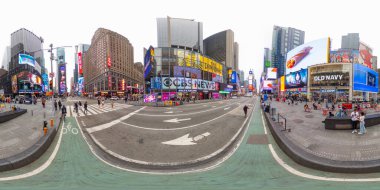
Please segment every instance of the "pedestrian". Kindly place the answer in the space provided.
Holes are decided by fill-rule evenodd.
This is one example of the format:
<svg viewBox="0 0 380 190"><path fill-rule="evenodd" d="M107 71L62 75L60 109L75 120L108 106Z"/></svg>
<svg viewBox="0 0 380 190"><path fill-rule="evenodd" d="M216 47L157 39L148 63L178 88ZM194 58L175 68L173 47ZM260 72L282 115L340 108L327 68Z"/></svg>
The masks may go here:
<svg viewBox="0 0 380 190"><path fill-rule="evenodd" d="M366 133L365 122L365 116L364 112L361 112L360 115L359 119L360 125L360 132L358 133L359 135L364 134Z"/></svg>
<svg viewBox="0 0 380 190"><path fill-rule="evenodd" d="M64 121L65 119L65 118L67 111L65 105L63 105L61 110L62 114L61 117Z"/></svg>
<svg viewBox="0 0 380 190"><path fill-rule="evenodd" d="M103 97L101 101L102 109L104 106L105 101Z"/></svg>
<svg viewBox="0 0 380 190"><path fill-rule="evenodd" d="M247 116L247 110L249 109L247 105L246 104L243 108L243 109L245 116L246 118Z"/></svg>
<svg viewBox="0 0 380 190"><path fill-rule="evenodd" d="M56 100L54 100L54 108L56 112L57 110L58 104Z"/></svg>
<svg viewBox="0 0 380 190"><path fill-rule="evenodd" d="M78 103L81 108L82 104L80 100L79 103Z"/></svg>
<svg viewBox="0 0 380 190"><path fill-rule="evenodd" d="M87 101L85 101L84 106L84 112L86 115L88 110L87 109Z"/></svg>
<svg viewBox="0 0 380 190"><path fill-rule="evenodd" d="M44 96L41 101L42 103L43 108L45 108L46 100Z"/></svg>
<svg viewBox="0 0 380 190"><path fill-rule="evenodd" d="M126 95L124 99L125 101L126 104L128 100L128 97Z"/></svg>
<svg viewBox="0 0 380 190"><path fill-rule="evenodd" d="M114 101L115 100L111 99L111 107L113 110L114 106Z"/></svg>
<svg viewBox="0 0 380 190"><path fill-rule="evenodd" d="M74 104L74 110L77 114L78 112L78 103L76 101Z"/></svg>
<svg viewBox="0 0 380 190"><path fill-rule="evenodd" d="M61 110L62 104L60 100L58 102L59 109Z"/></svg>
<svg viewBox="0 0 380 190"><path fill-rule="evenodd" d="M359 114L357 110L358 109L354 109L354 110L351 114L352 127L353 129L352 133L356 133L357 131L357 126L359 122L358 119L359 121Z"/></svg>
<svg viewBox="0 0 380 190"><path fill-rule="evenodd" d="M97 98L98 106L100 109L101 100L100 102L100 97Z"/></svg>

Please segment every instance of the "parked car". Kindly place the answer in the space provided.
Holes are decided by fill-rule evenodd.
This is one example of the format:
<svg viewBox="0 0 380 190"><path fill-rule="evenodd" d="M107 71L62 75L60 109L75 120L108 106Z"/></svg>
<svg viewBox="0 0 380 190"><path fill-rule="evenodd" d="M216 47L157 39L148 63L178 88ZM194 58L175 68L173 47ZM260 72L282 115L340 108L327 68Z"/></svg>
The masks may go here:
<svg viewBox="0 0 380 190"><path fill-rule="evenodd" d="M112 100L119 100L119 97L115 96L113 96L109 99Z"/></svg>
<svg viewBox="0 0 380 190"><path fill-rule="evenodd" d="M32 104L33 103L31 98L29 97L25 97L24 100L24 102L22 103L27 104Z"/></svg>

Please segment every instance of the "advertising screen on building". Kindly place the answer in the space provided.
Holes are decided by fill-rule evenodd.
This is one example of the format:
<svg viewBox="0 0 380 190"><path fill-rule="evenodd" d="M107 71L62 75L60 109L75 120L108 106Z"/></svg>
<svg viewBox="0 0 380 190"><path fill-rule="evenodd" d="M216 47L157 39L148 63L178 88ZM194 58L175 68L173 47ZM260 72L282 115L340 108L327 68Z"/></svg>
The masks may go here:
<svg viewBox="0 0 380 190"><path fill-rule="evenodd" d="M231 83L236 83L237 81L237 75L236 71L232 71L231 76Z"/></svg>
<svg viewBox="0 0 380 190"><path fill-rule="evenodd" d="M359 51L357 50L339 50L335 51L330 51L330 63L359 63Z"/></svg>
<svg viewBox="0 0 380 190"><path fill-rule="evenodd" d="M378 93L378 82L379 80L378 73L367 67L361 64L354 64L354 85L353 90L359 91L372 92Z"/></svg>
<svg viewBox="0 0 380 190"><path fill-rule="evenodd" d="M359 51L359 63L365 65L367 67L372 69L372 49L366 45L364 43L360 42Z"/></svg>
<svg viewBox="0 0 380 190"><path fill-rule="evenodd" d="M12 87L12 93L17 93L18 91L18 90L17 75L13 75L11 79Z"/></svg>
<svg viewBox="0 0 380 190"><path fill-rule="evenodd" d="M58 87L59 89L59 94L61 94L61 95L65 93L66 93L66 66L64 65L59 65L58 81L59 83Z"/></svg>
<svg viewBox="0 0 380 190"><path fill-rule="evenodd" d="M273 81L269 80L264 80L262 90L272 90L273 88Z"/></svg>
<svg viewBox="0 0 380 190"><path fill-rule="evenodd" d="M285 87L286 89L297 88L302 88L307 86L307 69L302 69L302 70L294 72L290 72L292 73L286 75L285 80Z"/></svg>
<svg viewBox="0 0 380 190"><path fill-rule="evenodd" d="M84 77L78 77L78 92L79 96L83 91L84 87Z"/></svg>
<svg viewBox="0 0 380 190"><path fill-rule="evenodd" d="M144 102L147 103L152 102L156 102L156 94L147 94L149 95L144 95Z"/></svg>
<svg viewBox="0 0 380 190"><path fill-rule="evenodd" d="M287 53L287 58L285 67L286 69L286 74L290 74L289 73L298 71L302 69L307 69L307 67L313 65L323 63L327 63L329 58L330 45L330 41L329 38L324 38L322 39L316 40L299 46L295 48Z"/></svg>
<svg viewBox="0 0 380 190"><path fill-rule="evenodd" d="M280 91L283 92L285 91L285 76L281 76L280 81Z"/></svg>
<svg viewBox="0 0 380 190"><path fill-rule="evenodd" d="M25 64L29 65L33 67L35 67L35 60L32 56L25 54L19 54L19 64Z"/></svg>
<svg viewBox="0 0 380 190"><path fill-rule="evenodd" d="M201 71L201 70L194 68L188 67L174 66L174 76L177 77L184 77L189 78L200 79L202 78Z"/></svg>
<svg viewBox="0 0 380 190"><path fill-rule="evenodd" d="M276 79L277 77L277 68L271 68L271 67L267 69L267 79Z"/></svg>
<svg viewBox="0 0 380 190"><path fill-rule="evenodd" d="M80 75L84 74L83 73L83 69L82 58L82 52L79 52L78 55L78 67L79 69L78 70Z"/></svg>

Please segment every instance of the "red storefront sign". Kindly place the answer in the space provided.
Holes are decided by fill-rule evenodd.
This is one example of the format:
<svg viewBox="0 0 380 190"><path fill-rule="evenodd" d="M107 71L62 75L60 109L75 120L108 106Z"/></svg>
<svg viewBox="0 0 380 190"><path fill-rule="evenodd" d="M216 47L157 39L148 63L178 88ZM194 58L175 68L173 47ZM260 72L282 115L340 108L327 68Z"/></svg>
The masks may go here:
<svg viewBox="0 0 380 190"><path fill-rule="evenodd" d="M78 62L79 70L79 74L83 74L83 70L82 57L82 52L79 52L78 55Z"/></svg>
<svg viewBox="0 0 380 190"><path fill-rule="evenodd" d="M107 61L107 65L110 69L111 65L111 58L112 57L108 56Z"/></svg>

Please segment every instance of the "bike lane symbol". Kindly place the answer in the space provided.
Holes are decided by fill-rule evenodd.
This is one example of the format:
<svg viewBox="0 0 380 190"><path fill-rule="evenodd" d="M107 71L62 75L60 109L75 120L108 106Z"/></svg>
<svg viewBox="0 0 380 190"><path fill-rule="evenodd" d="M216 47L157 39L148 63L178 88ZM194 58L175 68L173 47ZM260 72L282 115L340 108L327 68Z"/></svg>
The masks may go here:
<svg viewBox="0 0 380 190"><path fill-rule="evenodd" d="M64 134L71 133L75 135L77 135L79 132L77 128L72 126L70 121L66 126L63 127L62 132Z"/></svg>

